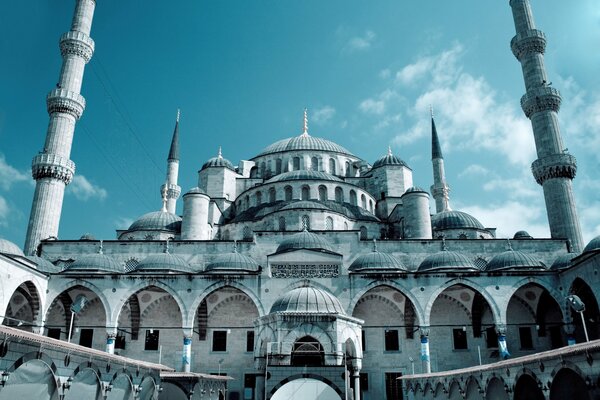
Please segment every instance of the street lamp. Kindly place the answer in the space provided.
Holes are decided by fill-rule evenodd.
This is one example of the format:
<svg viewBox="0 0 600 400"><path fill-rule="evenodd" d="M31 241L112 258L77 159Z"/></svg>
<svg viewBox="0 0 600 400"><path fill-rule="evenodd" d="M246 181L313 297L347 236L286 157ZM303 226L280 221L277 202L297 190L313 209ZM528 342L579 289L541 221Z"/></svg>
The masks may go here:
<svg viewBox="0 0 600 400"><path fill-rule="evenodd" d="M583 312L585 311L585 305L577 295L570 295L565 298L573 310L579 313L581 318L585 335L586 341L587 342L589 342L589 339L585 320Z"/></svg>
<svg viewBox="0 0 600 400"><path fill-rule="evenodd" d="M72 342L71 341L71 337L75 314L79 313L86 305L88 303L88 299L82 294L81 294L77 296L75 300L70 307L71 313L71 317L68 335L68 343Z"/></svg>

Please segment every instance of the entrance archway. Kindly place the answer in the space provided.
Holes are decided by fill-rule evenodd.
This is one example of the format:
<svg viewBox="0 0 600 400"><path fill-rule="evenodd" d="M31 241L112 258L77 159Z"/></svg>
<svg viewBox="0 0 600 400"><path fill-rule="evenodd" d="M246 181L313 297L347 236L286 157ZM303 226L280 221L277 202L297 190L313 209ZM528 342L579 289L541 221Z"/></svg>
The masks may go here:
<svg viewBox="0 0 600 400"><path fill-rule="evenodd" d="M340 400L342 397L330 386L323 382L316 379L308 378L300 378L284 384L269 398L272 400L310 400L314 399L323 400Z"/></svg>
<svg viewBox="0 0 600 400"><path fill-rule="evenodd" d="M291 357L291 365L296 366L324 366L324 350L322 345L314 338L310 336L305 336L305 337L298 339L294 344Z"/></svg>
<svg viewBox="0 0 600 400"><path fill-rule="evenodd" d="M30 281L27 281L19 285L11 297L6 310L4 314L5 316L3 324L31 332L36 323L40 307L40 300L38 292L34 284Z"/></svg>

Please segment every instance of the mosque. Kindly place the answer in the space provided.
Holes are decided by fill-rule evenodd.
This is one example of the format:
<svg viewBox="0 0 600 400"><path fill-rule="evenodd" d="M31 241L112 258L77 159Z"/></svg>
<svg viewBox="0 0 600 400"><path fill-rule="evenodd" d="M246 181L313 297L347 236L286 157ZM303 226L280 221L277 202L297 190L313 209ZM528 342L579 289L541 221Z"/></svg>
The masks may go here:
<svg viewBox="0 0 600 400"><path fill-rule="evenodd" d="M493 227L484 227L475 216L452 209L440 142L445 138L431 117L432 182L413 182L411 166L391 150L376 160L366 160L330 140L311 135L307 110L301 129L234 164L220 151L200 167L197 186L182 193L178 184L180 119L178 113L167 158L167 177L159 192L162 206L118 230L115 240L99 240L87 234L76 240L57 239L64 191L76 172L70 154L74 128L86 105L80 93L85 65L95 50L90 34L96 0L78 0L71 29L60 38L63 61L58 87L47 95L49 123L44 151L33 158L32 172L36 185L24 251L6 240L0 240L3 323L109 353L166 365L180 371L232 376L223 399L276 399L300 381L324 386L338 398L371 399L400 399L403 395L400 376L412 373L451 370L556 348L585 340L582 322L564 298L576 293L586 305L587 334L593 339L600 337L599 285L600 236L584 246L572 188L577 166L575 158L564 150L557 119L562 96L548 84L544 64L545 35L534 26L529 0L510 0L517 32L510 45L523 70L526 92L520 101L525 114L531 120L538 156L531 169L545 196L551 238L533 238L524 230L509 238L498 238ZM159 399L200 398L198 393L182 393L177 385L164 384Z"/></svg>

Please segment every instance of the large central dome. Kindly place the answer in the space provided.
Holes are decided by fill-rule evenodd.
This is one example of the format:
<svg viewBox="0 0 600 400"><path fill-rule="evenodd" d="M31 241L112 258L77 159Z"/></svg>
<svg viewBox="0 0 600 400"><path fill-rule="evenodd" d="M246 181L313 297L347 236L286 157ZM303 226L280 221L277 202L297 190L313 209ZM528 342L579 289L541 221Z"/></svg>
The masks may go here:
<svg viewBox="0 0 600 400"><path fill-rule="evenodd" d="M353 154L343 147L333 142L328 140L307 135L301 135L294 137L285 139L275 142L267 147L259 154L254 158L271 154L289 151L306 150L324 151L344 154L354 156Z"/></svg>

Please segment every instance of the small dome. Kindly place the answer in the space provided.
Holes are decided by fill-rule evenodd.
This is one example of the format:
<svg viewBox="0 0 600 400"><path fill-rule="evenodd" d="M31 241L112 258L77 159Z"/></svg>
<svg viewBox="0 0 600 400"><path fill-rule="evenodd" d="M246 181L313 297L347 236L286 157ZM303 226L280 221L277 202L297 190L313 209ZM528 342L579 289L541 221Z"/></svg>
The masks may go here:
<svg viewBox="0 0 600 400"><path fill-rule="evenodd" d="M422 188L414 186L409 188L404 192L403 196L404 194L415 193L427 193L428 195L428 192Z"/></svg>
<svg viewBox="0 0 600 400"><path fill-rule="evenodd" d="M197 187L194 187L189 190L188 191L186 194L201 194L206 195L206 194L201 188Z"/></svg>
<svg viewBox="0 0 600 400"><path fill-rule="evenodd" d="M594 250L599 250L600 248L600 236L596 236L598 237L593 238L585 247L583 252L586 253L586 252L590 252Z"/></svg>
<svg viewBox="0 0 600 400"><path fill-rule="evenodd" d="M281 208L280 210L306 209L323 210L331 210L326 206L318 202L314 201L306 200L302 200L300 201L296 201L289 204Z"/></svg>
<svg viewBox="0 0 600 400"><path fill-rule="evenodd" d="M326 239L321 236L305 230L303 231L292 235L284 239L278 246L276 253L280 253L293 250L305 249L314 250L323 250L333 252L333 249Z"/></svg>
<svg viewBox="0 0 600 400"><path fill-rule="evenodd" d="M134 271L137 272L150 272L159 271L191 273L194 272L188 263L180 257L176 255L168 253L162 253L151 255L142 260L137 266Z"/></svg>
<svg viewBox="0 0 600 400"><path fill-rule="evenodd" d="M483 271L521 270L521 269L530 270L532 269L537 270L542 270L546 268L540 261L531 256L520 251L508 250L493 257L487 264Z"/></svg>
<svg viewBox="0 0 600 400"><path fill-rule="evenodd" d="M113 273L121 273L125 272L124 267L117 262L111 257L104 254L98 253L96 254L92 254L84 255L80 257L66 268L65 268L64 272L76 272L83 273L96 272L100 273L104 272Z"/></svg>
<svg viewBox="0 0 600 400"><path fill-rule="evenodd" d="M202 165L201 170L203 170L207 168L218 167L222 167L235 171L235 169L232 163L228 160L219 155L219 156L211 158L206 162Z"/></svg>
<svg viewBox="0 0 600 400"><path fill-rule="evenodd" d="M216 257L214 261L208 264L205 269L206 272L259 272L259 264L253 259L251 257L240 254L237 251L232 253L222 254Z"/></svg>
<svg viewBox="0 0 600 400"><path fill-rule="evenodd" d="M513 239L519 240L524 239L533 239L533 237L526 231L521 230L521 231L516 232L514 236L513 235Z"/></svg>
<svg viewBox="0 0 600 400"><path fill-rule="evenodd" d="M20 247L15 244L14 243L7 240L3 239L0 238L0 253L3 253L11 255L24 256L24 254Z"/></svg>
<svg viewBox="0 0 600 400"><path fill-rule="evenodd" d="M80 240L85 241L94 241L96 240L94 236L90 233L84 233L80 238Z"/></svg>
<svg viewBox="0 0 600 400"><path fill-rule="evenodd" d="M271 183L287 181L302 180L321 180L339 182L343 182L340 178L322 171L306 170L296 170L287 172L277 175L270 179L264 183Z"/></svg>
<svg viewBox="0 0 600 400"><path fill-rule="evenodd" d="M484 229L483 225L474 217L466 213L458 211L443 211L432 216L431 219L433 230L458 229Z"/></svg>
<svg viewBox="0 0 600 400"><path fill-rule="evenodd" d="M294 289L277 299L271 308L270 313L275 313L279 312L286 313L332 314L339 314L346 315L345 311L340 302L335 296L323 290L313 287L306 286Z"/></svg>
<svg viewBox="0 0 600 400"><path fill-rule="evenodd" d="M476 271L479 269L467 257L459 253L445 250L433 254L425 258L418 267L417 272L445 272L454 270L465 271Z"/></svg>
<svg viewBox="0 0 600 400"><path fill-rule="evenodd" d="M266 156L264 155L289 151L306 150L310 150L323 151L352 155L347 149L335 143L328 140L307 135L298 136L281 140L274 143L265 148L262 152L255 157Z"/></svg>
<svg viewBox="0 0 600 400"><path fill-rule="evenodd" d="M397 156L390 153L379 159L373 164L372 169L374 169L385 166L400 166L410 168L404 161Z"/></svg>
<svg viewBox="0 0 600 400"><path fill-rule="evenodd" d="M360 256L356 258L349 268L349 272L406 272L407 270L400 260L392 255L386 253L382 253L375 250L369 253Z"/></svg>
<svg viewBox="0 0 600 400"><path fill-rule="evenodd" d="M560 270L568 268L571 266L571 260L579 255L578 253L567 253L559 256L558 256L552 264L550 268L550 270Z"/></svg>
<svg viewBox="0 0 600 400"><path fill-rule="evenodd" d="M163 211L156 211L145 214L132 223L128 230L131 231L149 231L153 230L178 232L181 228L181 217L169 212Z"/></svg>
<svg viewBox="0 0 600 400"><path fill-rule="evenodd" d="M60 272L61 269L53 264L49 261L41 257L37 256L27 256L27 258L31 261L36 264L38 272L39 271L49 273L55 273Z"/></svg>

